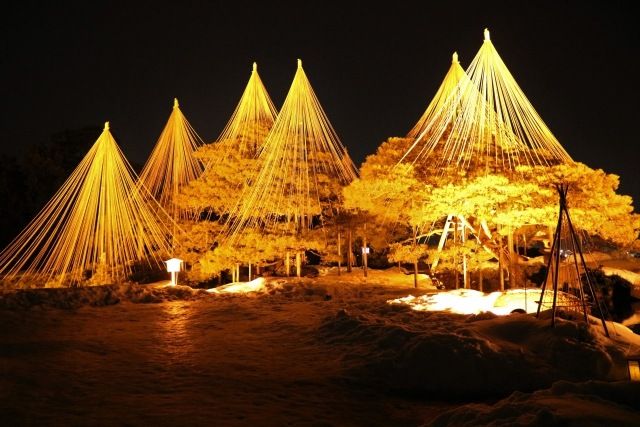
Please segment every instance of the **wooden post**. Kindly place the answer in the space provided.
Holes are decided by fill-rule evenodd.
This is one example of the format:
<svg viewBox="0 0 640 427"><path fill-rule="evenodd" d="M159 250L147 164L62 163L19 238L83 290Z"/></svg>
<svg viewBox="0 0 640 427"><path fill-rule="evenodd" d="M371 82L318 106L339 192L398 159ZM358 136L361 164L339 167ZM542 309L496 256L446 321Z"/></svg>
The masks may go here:
<svg viewBox="0 0 640 427"><path fill-rule="evenodd" d="M338 276L342 275L341 274L341 262L342 258L341 241L341 235L340 231L338 231L337 241L338 261Z"/></svg>
<svg viewBox="0 0 640 427"><path fill-rule="evenodd" d="M299 279L301 276L301 256L300 251L297 251L296 254L296 274Z"/></svg>
<svg viewBox="0 0 640 427"><path fill-rule="evenodd" d="M288 251L286 252L285 261L285 266L286 276L289 277L290 277L290 252Z"/></svg>
<svg viewBox="0 0 640 427"><path fill-rule="evenodd" d="M349 226L348 236L347 267L347 272L351 273L352 272L353 262L353 252L352 230Z"/></svg>
<svg viewBox="0 0 640 427"><path fill-rule="evenodd" d="M366 221L364 225L363 247L363 255L362 253L363 259L363 267L364 277L366 278L368 275L368 258L367 247L366 226Z"/></svg>

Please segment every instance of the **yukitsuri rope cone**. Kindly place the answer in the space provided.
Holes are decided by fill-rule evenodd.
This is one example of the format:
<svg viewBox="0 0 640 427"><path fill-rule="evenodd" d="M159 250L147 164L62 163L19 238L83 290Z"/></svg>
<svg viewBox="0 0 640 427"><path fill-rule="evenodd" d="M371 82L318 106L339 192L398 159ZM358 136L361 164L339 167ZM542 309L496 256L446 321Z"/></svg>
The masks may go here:
<svg viewBox="0 0 640 427"><path fill-rule="evenodd" d="M420 122L420 130L415 133L415 140L401 161L409 162L443 172L450 168L474 171L479 174L497 172L512 172L519 166L545 166L572 162L571 158L563 148L535 110L520 88L500 57L490 39L489 31L485 30L484 43L466 71L467 77L460 80L445 102L433 101L440 105L425 122Z"/></svg>
<svg viewBox="0 0 640 427"><path fill-rule="evenodd" d="M54 196L18 236L0 254L0 277L11 285L20 286L61 286L91 283L100 284L123 280L132 272L136 262L143 262L161 268L163 257L170 253L172 220L144 186L138 184L135 173L123 155L110 132L108 121L102 133L87 154Z"/></svg>
<svg viewBox="0 0 640 427"><path fill-rule="evenodd" d="M174 201L181 188L200 176L203 170L203 166L200 160L195 157L194 152L202 145L202 141L190 124L180 109L178 100L174 98L174 103L172 113L140 175L140 180L165 209L172 214L174 220L190 216L193 212L188 209L179 209Z"/></svg>
<svg viewBox="0 0 640 427"><path fill-rule="evenodd" d="M274 125L267 137L259 157L260 169L252 181L252 185L245 189L237 206L231 210L226 234L228 243L237 240L246 228L267 229L284 226L289 232L300 232L314 227L331 208L331 203L341 197L341 187L350 183L358 175L355 166L330 123L317 98L302 67L302 63L298 59L298 67L288 94Z"/></svg>

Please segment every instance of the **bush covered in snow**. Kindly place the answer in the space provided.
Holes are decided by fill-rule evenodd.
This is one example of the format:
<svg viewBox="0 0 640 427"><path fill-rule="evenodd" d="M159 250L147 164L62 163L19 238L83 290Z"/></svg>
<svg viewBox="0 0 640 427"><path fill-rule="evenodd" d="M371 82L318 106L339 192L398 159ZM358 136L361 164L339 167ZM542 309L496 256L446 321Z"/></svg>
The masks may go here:
<svg viewBox="0 0 640 427"><path fill-rule="evenodd" d="M618 427L640 425L640 383L622 382L611 383L596 381L589 381L581 383L573 383L565 381L560 381L553 384L549 389L541 390L531 393L516 392L493 405L479 404L469 404L449 411L424 426L443 427L454 426L459 427L502 426L541 427L566 427L570 426L581 427L597 426Z"/></svg>
<svg viewBox="0 0 640 427"><path fill-rule="evenodd" d="M343 311L325 320L319 332L321 339L343 345L353 357L346 361L353 379L369 383L374 383L400 392L439 396L459 397L498 396L517 390L528 391L550 386L556 380L584 381L589 379L618 380L626 378L625 352L632 350L640 355L640 338L622 325L610 326L613 340L604 337L601 327L594 323L589 327L580 321L557 319L555 328L551 328L549 316L539 320L532 315L517 314L501 317L488 313L477 315L460 315L438 312L414 312L402 306L390 306L380 313Z"/></svg>
<svg viewBox="0 0 640 427"><path fill-rule="evenodd" d="M207 293L201 290L195 290L186 286L160 286L129 284L121 284L119 285L96 286L75 288L45 288L24 290L6 291L0 293L0 308L11 309L26 309L34 307L45 307L67 309L74 309L84 306L103 306L116 304L123 301L138 303L155 303L169 300L182 299L195 299Z"/></svg>

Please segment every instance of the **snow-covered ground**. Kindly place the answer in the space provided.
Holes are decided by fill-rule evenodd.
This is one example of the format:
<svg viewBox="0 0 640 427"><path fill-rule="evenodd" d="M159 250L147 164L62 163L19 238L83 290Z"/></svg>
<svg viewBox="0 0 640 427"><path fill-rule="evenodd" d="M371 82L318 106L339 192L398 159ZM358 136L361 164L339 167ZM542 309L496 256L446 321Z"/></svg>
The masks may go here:
<svg viewBox="0 0 640 427"><path fill-rule="evenodd" d="M318 278L301 280L276 278L233 284L214 293L185 287L125 285L67 290L46 289L0 295L0 425L221 425L414 426L432 422L436 425L555 425L570 420L586 420L586 412L577 410L591 402L590 410L619 426L630 420L640 425L639 401L637 384L611 382L626 379L626 356L640 351L640 337L616 324L614 340L606 339L597 325L588 328L579 321L559 319L554 329L548 320L521 314L500 317L492 313L467 314L416 311L403 304L388 304L389 300L435 292L428 280L421 280L419 289L413 289L413 276L372 270L365 281L361 271L337 276L335 271L323 271Z"/></svg>

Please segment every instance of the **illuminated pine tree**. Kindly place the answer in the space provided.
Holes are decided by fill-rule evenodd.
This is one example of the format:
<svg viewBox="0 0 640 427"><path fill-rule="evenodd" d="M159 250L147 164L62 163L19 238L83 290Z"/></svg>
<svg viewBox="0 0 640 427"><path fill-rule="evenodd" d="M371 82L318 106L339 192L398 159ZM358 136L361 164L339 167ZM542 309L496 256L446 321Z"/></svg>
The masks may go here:
<svg viewBox="0 0 640 427"><path fill-rule="evenodd" d="M238 238L246 228L268 229L285 223L296 232L301 232L323 222L332 212L333 207L340 202L342 186L349 184L356 176L356 169L325 114L305 74L300 60L298 68L286 99L275 123L265 142L259 158L260 170L252 180L252 185L243 192L240 203L231 211L228 233L230 240Z"/></svg>
<svg viewBox="0 0 640 427"><path fill-rule="evenodd" d="M126 280L136 262L143 262L161 268L163 258L170 253L172 221L167 213L155 200L146 188L136 182L136 175L118 147L110 132L108 122L101 135L67 180L40 212L0 255L0 277L18 286L51 285L58 286L87 283L87 279L92 278L93 283L101 283Z"/></svg>
<svg viewBox="0 0 640 427"><path fill-rule="evenodd" d="M459 61L457 51L452 54L452 63L435 95L418 121L407 135L407 138L424 138L423 133L432 126L431 121L440 114L441 111L450 103L452 98L456 96L458 85L466 78L466 74Z"/></svg>
<svg viewBox="0 0 640 427"><path fill-rule="evenodd" d="M254 61L250 78L238 104L228 123L218 138L217 143L223 145L231 155L237 153L243 158L255 158L261 149L267 134L273 125L277 115L277 111L258 73L257 65ZM223 163L227 160L224 155L218 160Z"/></svg>
<svg viewBox="0 0 640 427"><path fill-rule="evenodd" d="M257 158L265 139L275 120L277 112L258 73L256 64L254 63L250 78L237 106L225 128L215 142L201 147L196 154L207 166L200 178L190 183L179 197L179 202L181 206L199 210L207 210L209 214L220 215L237 203L239 195L251 176L255 174L258 168Z"/></svg>
<svg viewBox="0 0 640 427"><path fill-rule="evenodd" d="M202 145L202 141L185 117L179 107L178 100L175 99L171 115L140 175L140 180L165 209L172 213L174 219L191 216L192 210L179 208L175 202L176 198L182 187L200 176L203 170L202 162L195 157L194 153L197 148Z"/></svg>
<svg viewBox="0 0 640 427"><path fill-rule="evenodd" d="M512 172L519 166L549 165L573 162L569 156L543 121L522 91L498 54L486 29L484 43L466 71L468 77L461 80L455 89L455 94L449 97L432 116L405 155L404 161L408 161L429 169L435 174L448 170L465 171L482 174L498 172Z"/></svg>
<svg viewBox="0 0 640 427"><path fill-rule="evenodd" d="M176 199L182 208L194 210L201 213L199 222L192 224L183 224L183 228L190 230L184 236L180 250L180 256L191 264L190 277L195 280L205 279L220 272L241 262L256 262L257 250L251 257L247 257L247 251L238 249L226 251L222 248L217 248L216 236L221 232L220 223L216 220L237 203L241 192L258 170L258 155L266 137L276 118L277 112L258 73L257 66L254 62L250 77L237 106L221 134L215 142L201 146L195 154L206 166L201 176L184 187Z"/></svg>

